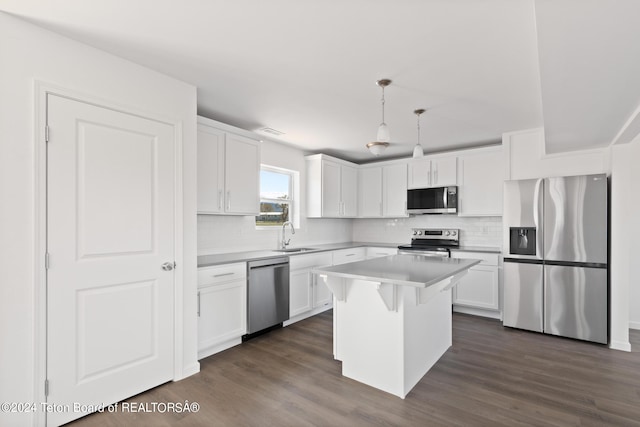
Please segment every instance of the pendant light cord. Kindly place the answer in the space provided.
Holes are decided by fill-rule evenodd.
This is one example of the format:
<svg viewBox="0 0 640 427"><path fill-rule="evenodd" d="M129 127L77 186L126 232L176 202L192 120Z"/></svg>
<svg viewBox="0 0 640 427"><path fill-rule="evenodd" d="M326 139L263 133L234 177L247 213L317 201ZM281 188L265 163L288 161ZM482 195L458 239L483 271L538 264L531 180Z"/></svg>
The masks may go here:
<svg viewBox="0 0 640 427"><path fill-rule="evenodd" d="M382 123L385 123L385 98L384 93L385 87L383 86L381 86L382 90L382 97L381 101L382 111Z"/></svg>

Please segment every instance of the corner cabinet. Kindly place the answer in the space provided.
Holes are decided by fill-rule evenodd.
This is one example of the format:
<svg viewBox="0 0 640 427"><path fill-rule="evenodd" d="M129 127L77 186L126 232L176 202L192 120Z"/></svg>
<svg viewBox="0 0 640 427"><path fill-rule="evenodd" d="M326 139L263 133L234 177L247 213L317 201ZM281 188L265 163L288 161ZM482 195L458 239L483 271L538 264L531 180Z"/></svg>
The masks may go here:
<svg viewBox="0 0 640 427"><path fill-rule="evenodd" d="M502 196L504 180L503 151L501 146L466 151L458 156L458 193L459 197L458 216L502 216Z"/></svg>
<svg viewBox="0 0 640 427"><path fill-rule="evenodd" d="M358 172L357 165L352 163L328 156L321 154L306 157L307 175L307 217L353 218L357 216Z"/></svg>
<svg viewBox="0 0 640 427"><path fill-rule="evenodd" d="M226 265L198 268L197 312L198 318L198 360L241 343L241 338L246 332L246 263L235 263Z"/></svg>
<svg viewBox="0 0 640 427"><path fill-rule="evenodd" d="M499 254L493 253L458 251L452 251L451 257L459 259L480 259L481 263L474 266L469 269L467 274L454 286L452 298L453 300L454 311L488 317L497 318L501 318L500 297L500 281Z"/></svg>
<svg viewBox="0 0 640 427"><path fill-rule="evenodd" d="M260 146L258 141L246 137L221 130L213 126L217 122L198 117L198 169L197 174L198 214L257 215L259 212L259 190Z"/></svg>
<svg viewBox="0 0 640 427"><path fill-rule="evenodd" d="M428 156L417 159L410 159L408 169L408 189L435 187L450 186L457 185L457 156Z"/></svg>

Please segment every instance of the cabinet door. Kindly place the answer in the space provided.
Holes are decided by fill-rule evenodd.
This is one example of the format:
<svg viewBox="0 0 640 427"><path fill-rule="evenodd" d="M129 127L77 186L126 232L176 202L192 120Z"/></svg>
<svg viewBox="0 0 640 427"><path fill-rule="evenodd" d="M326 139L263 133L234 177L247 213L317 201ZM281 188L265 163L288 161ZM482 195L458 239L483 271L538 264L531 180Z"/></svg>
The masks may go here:
<svg viewBox="0 0 640 427"><path fill-rule="evenodd" d="M239 338L246 333L246 280L239 280L220 284L200 287L198 293L198 351L220 344L230 339Z"/></svg>
<svg viewBox="0 0 640 427"><path fill-rule="evenodd" d="M311 310L312 308L312 289L311 282L312 276L309 269L293 271L290 274L290 317L293 317Z"/></svg>
<svg viewBox="0 0 640 427"><path fill-rule="evenodd" d="M251 215L257 215L259 211L259 184L260 154L259 143L255 140L232 134L227 134L225 148L225 209L227 213Z"/></svg>
<svg viewBox="0 0 640 427"><path fill-rule="evenodd" d="M225 133L216 129L202 125L198 125L197 142L197 207L198 213L219 213L224 211L224 197L223 193L224 189L224 155Z"/></svg>
<svg viewBox="0 0 640 427"><path fill-rule="evenodd" d="M357 168L346 166L341 166L341 192L342 212L341 216L350 217L357 217Z"/></svg>
<svg viewBox="0 0 640 427"><path fill-rule="evenodd" d="M328 305L332 303L332 294L325 282L326 279L320 277L316 275L313 275L313 300L314 302L313 307L315 308L324 306Z"/></svg>
<svg viewBox="0 0 640 427"><path fill-rule="evenodd" d="M321 186L322 208L322 217L336 217L340 216L341 212L341 167L339 164L327 161L322 161L322 182Z"/></svg>
<svg viewBox="0 0 640 427"><path fill-rule="evenodd" d="M358 211L358 216L363 217L378 217L382 216L382 167L372 167L370 168L363 168L358 171L358 196L359 200Z"/></svg>
<svg viewBox="0 0 640 427"><path fill-rule="evenodd" d="M465 216L502 216L502 207L504 176L501 150L464 155L459 158L459 198L458 203L459 215Z"/></svg>
<svg viewBox="0 0 640 427"><path fill-rule="evenodd" d="M475 266L470 268L466 276L461 279L455 287L453 304L477 308L495 310L499 310L499 292L498 269L494 267Z"/></svg>
<svg viewBox="0 0 640 427"><path fill-rule="evenodd" d="M398 164L383 167L383 215L386 217L404 217L408 216L406 212L407 188L407 164Z"/></svg>
<svg viewBox="0 0 640 427"><path fill-rule="evenodd" d="M431 186L431 163L429 158L422 158L420 159L410 160L408 166L408 188L414 189L415 188L425 188Z"/></svg>
<svg viewBox="0 0 640 427"><path fill-rule="evenodd" d="M432 178L430 186L435 187L450 186L457 185L457 156L451 156L449 157L444 157L432 159L431 166L431 172Z"/></svg>

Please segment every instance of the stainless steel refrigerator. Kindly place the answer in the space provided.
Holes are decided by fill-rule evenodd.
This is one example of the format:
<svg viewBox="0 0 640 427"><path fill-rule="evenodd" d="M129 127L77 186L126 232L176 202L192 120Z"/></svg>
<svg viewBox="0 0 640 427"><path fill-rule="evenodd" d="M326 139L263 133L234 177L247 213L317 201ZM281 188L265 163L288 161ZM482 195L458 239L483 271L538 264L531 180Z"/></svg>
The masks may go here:
<svg viewBox="0 0 640 427"><path fill-rule="evenodd" d="M608 203L606 174L511 181L505 181L504 194L504 303L503 325L507 326L601 343L608 343Z"/></svg>

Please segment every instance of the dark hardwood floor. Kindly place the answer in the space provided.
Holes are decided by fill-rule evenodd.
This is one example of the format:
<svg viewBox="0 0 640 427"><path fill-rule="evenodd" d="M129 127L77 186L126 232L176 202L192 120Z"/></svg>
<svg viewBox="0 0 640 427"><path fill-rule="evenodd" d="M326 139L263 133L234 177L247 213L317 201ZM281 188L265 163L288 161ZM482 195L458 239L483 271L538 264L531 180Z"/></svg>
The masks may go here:
<svg viewBox="0 0 640 427"><path fill-rule="evenodd" d="M341 376L341 365L332 358L332 314L327 312L283 329L275 331L201 361L201 373L181 381L166 384L132 398L128 402L199 402L201 411L194 413L106 413L90 415L69 425L74 427L95 426L357 426L375 425L398 426L515 426L521 425L566 426L640 425L640 331L631 331L632 353L610 350L605 346L504 328L498 321L460 314L454 314L453 345L404 400Z"/></svg>

